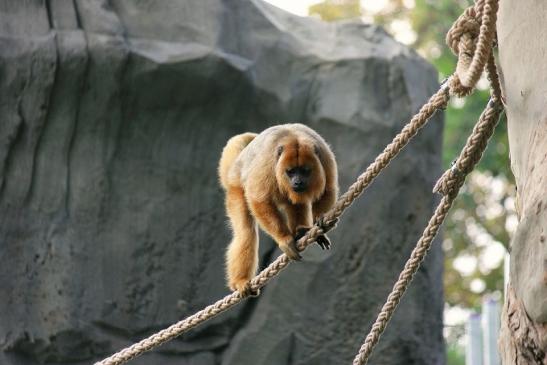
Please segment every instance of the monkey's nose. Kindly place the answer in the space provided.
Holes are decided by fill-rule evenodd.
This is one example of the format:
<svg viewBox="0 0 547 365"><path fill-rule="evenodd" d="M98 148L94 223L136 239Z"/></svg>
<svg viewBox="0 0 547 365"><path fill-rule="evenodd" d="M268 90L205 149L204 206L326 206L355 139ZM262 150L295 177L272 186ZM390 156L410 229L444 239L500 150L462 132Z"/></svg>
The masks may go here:
<svg viewBox="0 0 547 365"><path fill-rule="evenodd" d="M299 181L298 181L293 184L293 190L296 192L301 192L305 190L305 184L303 182Z"/></svg>

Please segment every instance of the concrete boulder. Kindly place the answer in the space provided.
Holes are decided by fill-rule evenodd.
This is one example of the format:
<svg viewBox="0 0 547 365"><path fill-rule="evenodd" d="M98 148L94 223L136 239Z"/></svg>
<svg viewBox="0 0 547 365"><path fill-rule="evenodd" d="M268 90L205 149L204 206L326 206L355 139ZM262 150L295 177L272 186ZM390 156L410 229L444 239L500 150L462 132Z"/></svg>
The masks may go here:
<svg viewBox="0 0 547 365"><path fill-rule="evenodd" d="M223 255L230 237L215 169L222 148L229 136L246 131L260 131L278 122L302 122L317 130L331 144L339 163L341 191L345 190L436 88L436 71L409 48L397 43L378 26L355 23L327 24L314 19L293 16L260 1L137 1L127 0L23 1L7 0L0 11L0 361L6 365L54 364L89 364L192 313L228 293L224 282ZM252 299L158 349L134 360L132 364L254 364L269 365L350 363L428 219L436 200L430 192L440 168L442 121L438 115L348 211L330 236L335 246L329 253L311 246L301 263L293 264L265 288L260 298ZM442 329L442 251L437 243L419 272L370 362L376 364L444 364ZM262 267L280 253L267 237L261 237Z"/></svg>

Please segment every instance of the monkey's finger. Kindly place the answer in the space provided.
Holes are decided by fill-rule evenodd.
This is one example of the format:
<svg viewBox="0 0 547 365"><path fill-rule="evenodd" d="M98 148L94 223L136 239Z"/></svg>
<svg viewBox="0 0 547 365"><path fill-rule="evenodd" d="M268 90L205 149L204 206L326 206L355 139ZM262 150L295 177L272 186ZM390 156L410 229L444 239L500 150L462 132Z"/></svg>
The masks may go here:
<svg viewBox="0 0 547 365"><path fill-rule="evenodd" d="M245 296L256 297L260 294L260 289L253 289L251 286L250 282L247 282L243 290L243 293L241 293Z"/></svg>
<svg viewBox="0 0 547 365"><path fill-rule="evenodd" d="M325 250L325 246L323 241L320 236L318 237L317 238L315 242L319 245L322 250Z"/></svg>
<svg viewBox="0 0 547 365"><path fill-rule="evenodd" d="M296 241L297 241L301 238L309 231L310 227L299 227L296 229L295 240Z"/></svg>
<svg viewBox="0 0 547 365"><path fill-rule="evenodd" d="M284 253L290 258L288 259L290 259L294 261L300 261L302 260L302 256L297 252L288 251Z"/></svg>
<svg viewBox="0 0 547 365"><path fill-rule="evenodd" d="M316 241L319 246L324 250L329 250L331 246L331 243L329 238L325 235L321 235L317 237Z"/></svg>
<svg viewBox="0 0 547 365"><path fill-rule="evenodd" d="M253 289L249 287L247 288L247 292L246 294L251 297L258 297L260 294L260 289Z"/></svg>
<svg viewBox="0 0 547 365"><path fill-rule="evenodd" d="M260 289L253 290L250 288L245 288L244 290L240 290L239 292L241 296L241 297L245 298L246 297L258 297L260 294Z"/></svg>
<svg viewBox="0 0 547 365"><path fill-rule="evenodd" d="M325 235L323 237L325 241L325 243L326 249L330 250L331 246L331 242L329 238Z"/></svg>
<svg viewBox="0 0 547 365"><path fill-rule="evenodd" d="M239 292L242 298L243 297L248 297L248 296L252 297L256 297L260 295L260 288L254 289L251 287L250 282L248 282L244 284L237 284L236 287L238 288L234 289Z"/></svg>
<svg viewBox="0 0 547 365"><path fill-rule="evenodd" d="M302 257L296 248L296 247L292 248L291 249L291 254L289 256L290 259L296 261L301 261L302 259Z"/></svg>
<svg viewBox="0 0 547 365"><path fill-rule="evenodd" d="M283 251L291 260L298 261L302 260L302 256L300 255L298 250L296 246L296 241L293 240L285 246L281 247Z"/></svg>
<svg viewBox="0 0 547 365"><path fill-rule="evenodd" d="M320 227L321 227L324 233L326 233L336 227L337 224L339 219L337 218L336 218L327 224L323 216L322 216L318 218L316 224Z"/></svg>

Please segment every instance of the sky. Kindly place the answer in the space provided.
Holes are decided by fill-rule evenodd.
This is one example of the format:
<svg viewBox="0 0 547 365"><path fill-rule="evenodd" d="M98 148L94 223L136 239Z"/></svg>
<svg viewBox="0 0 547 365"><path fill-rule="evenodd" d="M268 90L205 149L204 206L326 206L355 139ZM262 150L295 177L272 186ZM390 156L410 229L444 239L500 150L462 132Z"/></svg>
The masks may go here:
<svg viewBox="0 0 547 365"><path fill-rule="evenodd" d="M308 8L313 5L322 1L318 0L264 0L267 2L285 10L291 13L301 16L308 16ZM365 13L369 12L376 13L387 5L387 0L377 0L373 1L367 0L369 1L361 1L361 5Z"/></svg>
<svg viewBox="0 0 547 365"><path fill-rule="evenodd" d="M303 16L308 16L308 11L309 7L322 1L320 0L264 0L273 5L296 15ZM404 44L411 45L416 39L416 35L408 21L402 20L396 20L391 23L388 30L393 35L396 40ZM368 0L361 0L362 13L364 14L363 19L366 22L372 22L372 16L379 12L387 6L389 0L376 0L372 1ZM414 0L403 0L403 6L410 8L414 8Z"/></svg>
<svg viewBox="0 0 547 365"><path fill-rule="evenodd" d="M308 8L319 1L313 0L264 0L269 3L285 10L291 13L301 16L308 16Z"/></svg>

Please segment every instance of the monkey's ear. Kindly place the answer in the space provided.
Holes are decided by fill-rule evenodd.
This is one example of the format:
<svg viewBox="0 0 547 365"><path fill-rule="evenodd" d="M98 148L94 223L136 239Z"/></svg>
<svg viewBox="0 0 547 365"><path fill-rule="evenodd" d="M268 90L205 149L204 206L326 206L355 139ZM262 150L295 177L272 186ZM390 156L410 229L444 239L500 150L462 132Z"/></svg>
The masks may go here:
<svg viewBox="0 0 547 365"><path fill-rule="evenodd" d="M318 145L314 145L314 152L319 158L320 156L320 149Z"/></svg>
<svg viewBox="0 0 547 365"><path fill-rule="evenodd" d="M280 157L282 153L284 148L283 146L278 146L280 147L277 147L276 153L276 157L278 158Z"/></svg>

